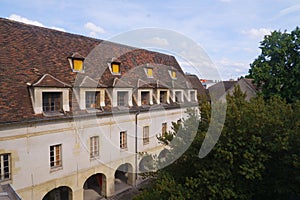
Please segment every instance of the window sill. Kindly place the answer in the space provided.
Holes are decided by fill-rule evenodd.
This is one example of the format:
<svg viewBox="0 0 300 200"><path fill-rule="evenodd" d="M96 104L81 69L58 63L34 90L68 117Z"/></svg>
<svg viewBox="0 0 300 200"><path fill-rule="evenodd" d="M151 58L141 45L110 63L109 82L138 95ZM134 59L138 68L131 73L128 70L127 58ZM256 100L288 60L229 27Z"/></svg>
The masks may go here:
<svg viewBox="0 0 300 200"><path fill-rule="evenodd" d="M54 116L62 116L65 114L63 113L58 111L56 112L43 112L43 116L49 117Z"/></svg>
<svg viewBox="0 0 300 200"><path fill-rule="evenodd" d="M120 148L120 152L124 152L129 150L128 149L127 147L125 148Z"/></svg>
<svg viewBox="0 0 300 200"><path fill-rule="evenodd" d="M99 108L89 108L85 110L89 113L103 112L103 109Z"/></svg>
<svg viewBox="0 0 300 200"><path fill-rule="evenodd" d="M63 168L62 166L58 166L56 167L51 167L50 172L51 173L64 169Z"/></svg>
<svg viewBox="0 0 300 200"><path fill-rule="evenodd" d="M90 161L93 161L101 159L100 158L100 156L98 155L96 156L90 157Z"/></svg>

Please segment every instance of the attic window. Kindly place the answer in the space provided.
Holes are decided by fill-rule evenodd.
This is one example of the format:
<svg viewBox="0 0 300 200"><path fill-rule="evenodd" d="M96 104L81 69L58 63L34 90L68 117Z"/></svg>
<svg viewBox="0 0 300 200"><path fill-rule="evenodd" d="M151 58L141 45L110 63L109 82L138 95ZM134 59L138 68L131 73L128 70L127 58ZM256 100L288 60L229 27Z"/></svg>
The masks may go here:
<svg viewBox="0 0 300 200"><path fill-rule="evenodd" d="M177 78L177 74L176 71L171 71L171 76L174 80L175 79Z"/></svg>
<svg viewBox="0 0 300 200"><path fill-rule="evenodd" d="M145 68L146 73L148 78L153 78L153 69L151 68Z"/></svg>
<svg viewBox="0 0 300 200"><path fill-rule="evenodd" d="M111 65L111 70L113 74L120 74L120 63L116 62L112 62Z"/></svg>
<svg viewBox="0 0 300 200"><path fill-rule="evenodd" d="M172 79L177 79L177 71L173 70L169 70L169 75L170 75Z"/></svg>
<svg viewBox="0 0 300 200"><path fill-rule="evenodd" d="M76 71L83 71L83 61L84 60L80 59L73 58L73 70Z"/></svg>
<svg viewBox="0 0 300 200"><path fill-rule="evenodd" d="M77 53L75 53L70 57L68 57L68 59L70 63L71 67L74 72L82 72L84 69L84 57Z"/></svg>

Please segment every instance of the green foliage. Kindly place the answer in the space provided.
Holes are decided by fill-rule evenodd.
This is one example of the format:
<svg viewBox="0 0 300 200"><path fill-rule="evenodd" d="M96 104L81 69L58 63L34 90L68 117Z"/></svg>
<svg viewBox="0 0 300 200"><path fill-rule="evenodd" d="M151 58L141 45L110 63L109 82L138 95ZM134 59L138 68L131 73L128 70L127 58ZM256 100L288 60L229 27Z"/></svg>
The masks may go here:
<svg viewBox="0 0 300 200"><path fill-rule="evenodd" d="M299 198L300 174L300 102L298 101L292 104L287 103L279 97L272 97L267 101L260 97L253 99L249 102L245 101L245 96L237 86L232 96L227 96L227 110L226 119L222 133L216 145L213 149L205 158L201 159L198 157L198 153L206 134L210 119L210 108L209 104L201 103L201 117L196 135L192 143L186 150L184 154L172 164L158 171L156 180L151 187L135 198L136 200L141 199L205 199L282 199ZM190 125L197 123L198 117L191 112L189 118L184 121L182 126L178 126L174 129L173 138L176 142L170 141L169 145L170 149L167 159L175 156L178 150L174 147L180 143L188 143L192 137L182 137L188 135L192 135L193 128L189 128Z"/></svg>
<svg viewBox="0 0 300 200"><path fill-rule="evenodd" d="M279 96L286 99L289 102L294 102L300 99L300 80L299 82L300 74L300 30L298 27L290 33L277 31L272 32L271 35L267 35L261 43L261 53L250 66L251 68L249 71L250 74L249 77L253 78L255 83L257 83L259 87L261 87L263 96L267 99L273 96Z"/></svg>

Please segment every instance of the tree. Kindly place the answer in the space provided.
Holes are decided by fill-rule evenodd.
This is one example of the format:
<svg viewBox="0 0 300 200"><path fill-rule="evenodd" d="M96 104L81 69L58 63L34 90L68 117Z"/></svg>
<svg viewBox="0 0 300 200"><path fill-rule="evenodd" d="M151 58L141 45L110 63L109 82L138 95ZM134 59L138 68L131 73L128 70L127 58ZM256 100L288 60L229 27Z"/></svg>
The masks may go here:
<svg viewBox="0 0 300 200"><path fill-rule="evenodd" d="M261 48L261 54L256 58L252 64L250 64L249 77L253 78L255 83L260 87L261 87L263 96L267 99L275 95L285 98L289 102L294 102L300 99L300 53L300 31L299 27L295 27L297 28L290 33L278 31L271 32L271 35L267 35L261 43L260 50Z"/></svg>
<svg viewBox="0 0 300 200"><path fill-rule="evenodd" d="M261 97L253 99L249 102L245 101L245 96L237 86L232 95L227 96L227 108L226 119L222 133L216 145L210 153L204 158L200 159L198 153L207 131L210 116L208 110L210 106L200 105L202 115L199 128L196 135L192 143L183 155L172 164L158 171L156 181L150 188L145 190L138 196L134 199L204 199L217 199L289 199L294 198L299 200L300 174L300 118L299 114L300 108L300 101L289 105L279 97L273 97L266 101ZM195 123L195 116L192 115L183 122L182 136L176 132L180 129L175 129L173 134L176 141L185 141L181 137L189 134L188 124ZM177 150L171 146L169 156L172 156L172 152Z"/></svg>

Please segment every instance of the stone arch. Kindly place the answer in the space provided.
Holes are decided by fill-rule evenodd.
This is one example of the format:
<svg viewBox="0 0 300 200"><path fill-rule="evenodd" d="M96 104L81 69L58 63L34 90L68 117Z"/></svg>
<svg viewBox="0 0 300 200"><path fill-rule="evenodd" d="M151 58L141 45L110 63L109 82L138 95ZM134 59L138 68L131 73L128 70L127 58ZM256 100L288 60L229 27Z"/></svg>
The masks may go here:
<svg viewBox="0 0 300 200"><path fill-rule="evenodd" d="M86 179L86 180L83 185L84 193L84 200L86 196L93 197L95 197L95 199L98 199L99 197L106 196L106 190L107 184L106 177L105 175L101 173L97 173L97 174L92 175Z"/></svg>
<svg viewBox="0 0 300 200"><path fill-rule="evenodd" d="M133 168L131 164L129 163L124 163L126 164L121 164L116 170L114 175L115 181L115 193L118 193L131 187L135 185L135 173L133 172Z"/></svg>
<svg viewBox="0 0 300 200"><path fill-rule="evenodd" d="M142 173L156 170L155 162L152 156L150 155L144 155L141 159L139 163L139 173Z"/></svg>
<svg viewBox="0 0 300 200"><path fill-rule="evenodd" d="M73 193L71 188L67 186L59 186L61 187L55 188L50 191L44 196L42 200L72 200L73 198Z"/></svg>

